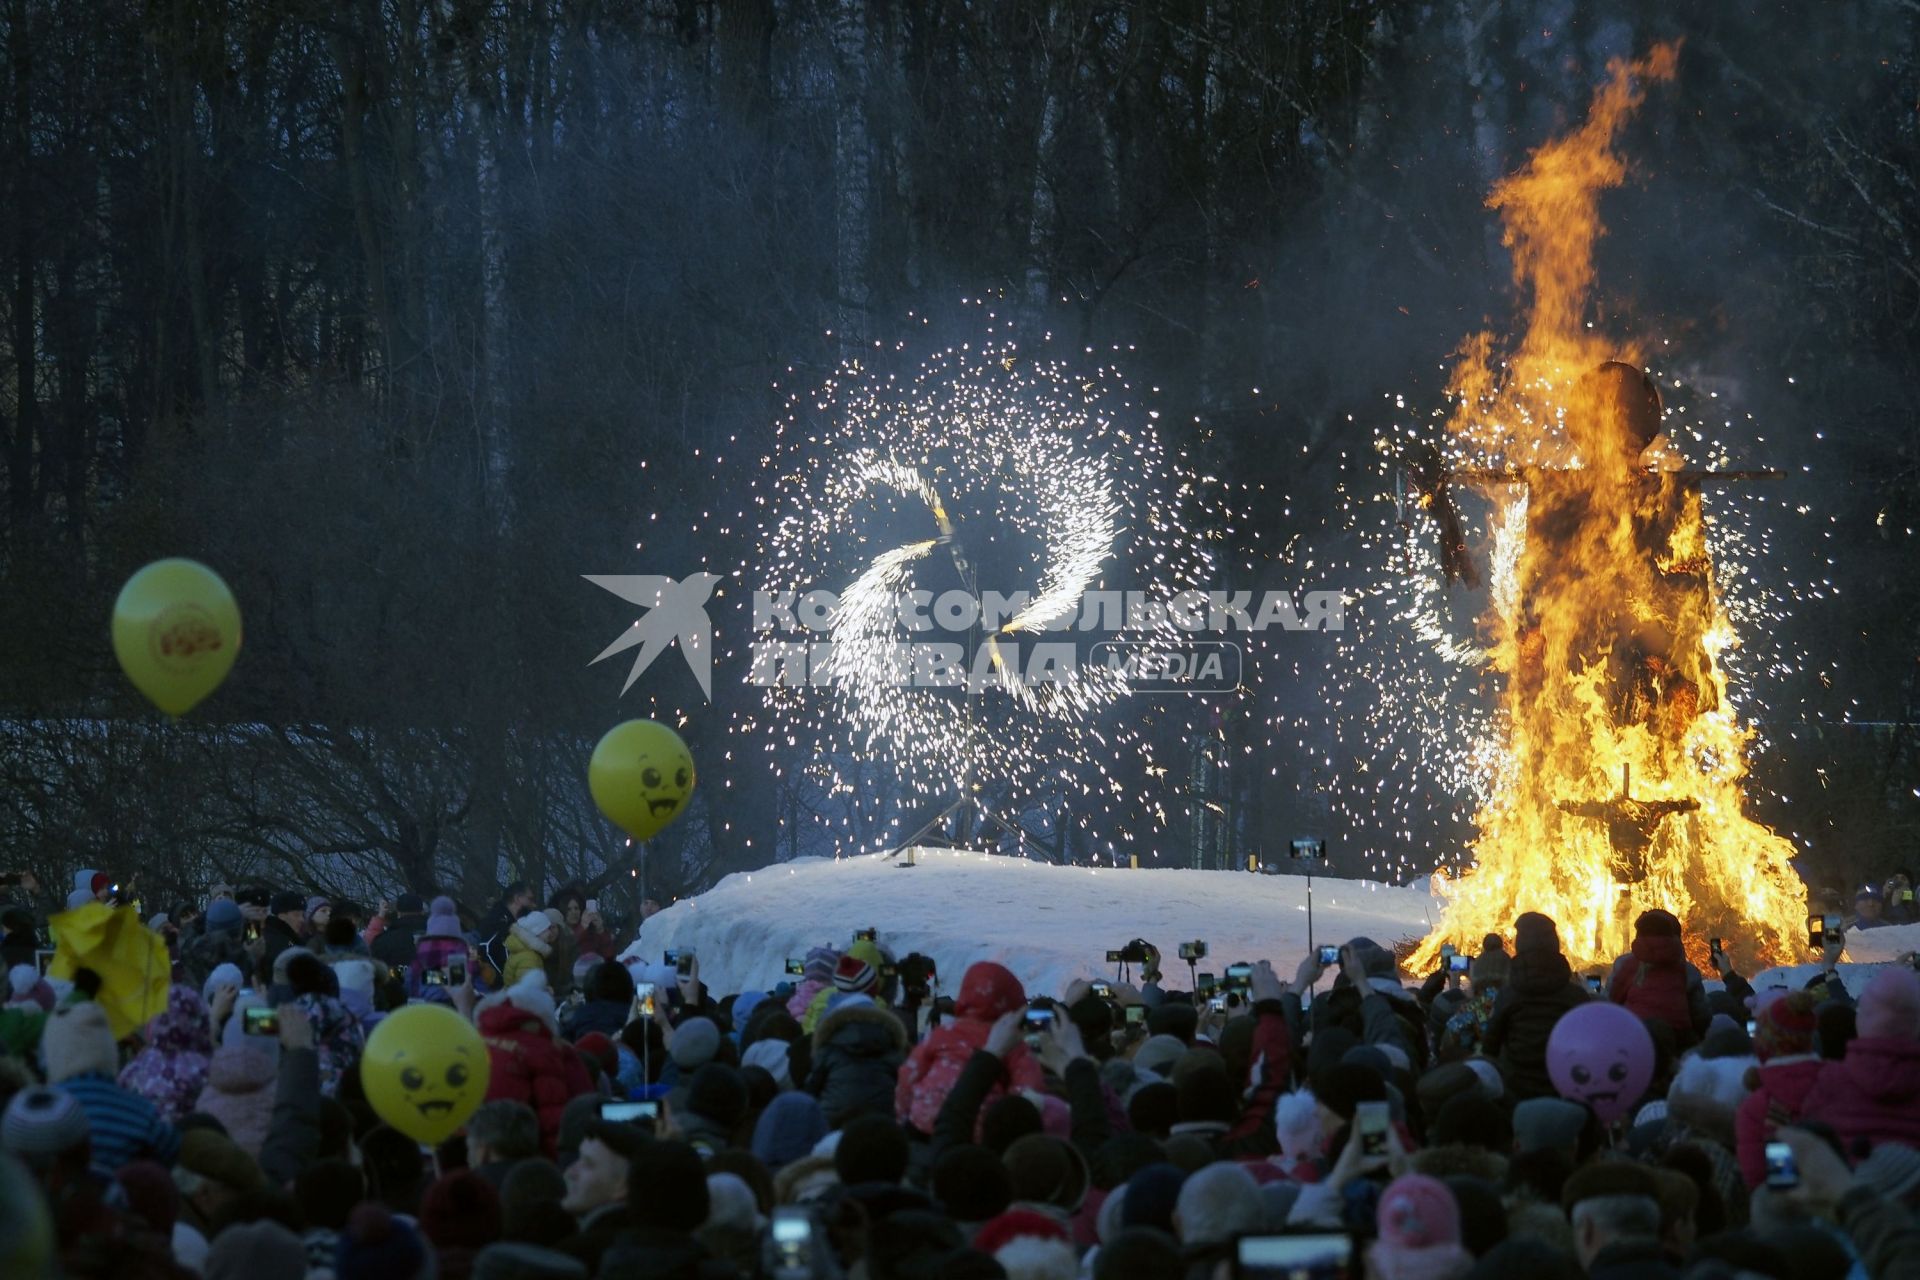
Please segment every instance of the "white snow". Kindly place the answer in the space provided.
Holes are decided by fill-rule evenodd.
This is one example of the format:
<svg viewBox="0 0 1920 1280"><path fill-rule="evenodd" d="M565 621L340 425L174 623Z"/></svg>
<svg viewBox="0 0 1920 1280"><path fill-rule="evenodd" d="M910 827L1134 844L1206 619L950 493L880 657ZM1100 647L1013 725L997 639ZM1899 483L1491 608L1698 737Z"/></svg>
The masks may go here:
<svg viewBox="0 0 1920 1280"><path fill-rule="evenodd" d="M1057 994L1075 977L1115 977L1104 955L1138 936L1160 948L1169 986L1189 989L1186 965L1175 958L1179 943L1204 938L1211 951L1198 970L1220 974L1229 963L1267 959L1287 978L1309 950L1305 877L1185 870L1063 867L1004 856L922 849L912 870L876 854L835 860L805 858L727 877L708 892L676 903L648 920L626 955L656 967L667 948L695 948L703 981L716 993L769 988L783 979L786 958L800 959L815 945L845 949L857 929L875 927L881 944L899 958L915 950L935 958L944 991L952 994L969 963L991 959L1007 966L1033 994ZM1337 943L1362 934L1385 946L1426 935L1433 903L1427 890L1317 877L1313 882L1313 930L1317 943Z"/></svg>
<svg viewBox="0 0 1920 1280"><path fill-rule="evenodd" d="M1869 930L1855 930L1847 932L1842 962L1836 966L1841 981L1856 999L1875 972L1884 964L1906 959L1920 947L1920 924L1883 927ZM1779 984L1795 991L1804 986L1820 971L1818 963L1806 963L1770 968L1754 976L1751 981L1757 992Z"/></svg>

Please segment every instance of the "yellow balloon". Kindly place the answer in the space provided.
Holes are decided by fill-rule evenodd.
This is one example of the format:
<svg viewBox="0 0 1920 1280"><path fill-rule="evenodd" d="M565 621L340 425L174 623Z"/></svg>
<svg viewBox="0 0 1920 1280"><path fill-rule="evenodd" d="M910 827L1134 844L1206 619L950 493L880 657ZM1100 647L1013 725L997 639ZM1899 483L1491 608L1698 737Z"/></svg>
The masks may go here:
<svg viewBox="0 0 1920 1280"><path fill-rule="evenodd" d="M196 561L174 558L157 561L134 573L116 599L112 620L112 640L120 665L137 688L160 709L175 716L185 713L220 685L232 667L242 641L239 609L227 585L214 571Z"/></svg>
<svg viewBox="0 0 1920 1280"><path fill-rule="evenodd" d="M696 770L686 745L671 728L650 720L631 720L611 728L596 745L588 770L590 793L604 815L637 841L647 841L677 817L686 805L696 783Z"/></svg>
<svg viewBox="0 0 1920 1280"><path fill-rule="evenodd" d="M470 1022L448 1006L414 1002L384 1017L367 1040L359 1065L365 1097L379 1117L396 1130L422 1143L439 1144L458 1130L485 1099L490 1075L489 1053L480 1035Z"/></svg>

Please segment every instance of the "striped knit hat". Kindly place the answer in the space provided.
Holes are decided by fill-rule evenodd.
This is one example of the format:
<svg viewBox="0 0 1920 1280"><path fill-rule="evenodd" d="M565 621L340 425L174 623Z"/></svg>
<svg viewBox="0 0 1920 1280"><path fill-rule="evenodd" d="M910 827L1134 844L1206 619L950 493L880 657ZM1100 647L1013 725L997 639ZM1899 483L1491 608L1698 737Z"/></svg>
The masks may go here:
<svg viewBox="0 0 1920 1280"><path fill-rule="evenodd" d="M882 957L873 943L864 940L851 946L840 958L833 972L833 983L839 991L862 993L872 990L877 983Z"/></svg>
<svg viewBox="0 0 1920 1280"><path fill-rule="evenodd" d="M49 1086L34 1085L18 1092L8 1104L0 1121L0 1148L32 1164L39 1163L66 1152L87 1141L90 1135L89 1121L78 1100L68 1092Z"/></svg>

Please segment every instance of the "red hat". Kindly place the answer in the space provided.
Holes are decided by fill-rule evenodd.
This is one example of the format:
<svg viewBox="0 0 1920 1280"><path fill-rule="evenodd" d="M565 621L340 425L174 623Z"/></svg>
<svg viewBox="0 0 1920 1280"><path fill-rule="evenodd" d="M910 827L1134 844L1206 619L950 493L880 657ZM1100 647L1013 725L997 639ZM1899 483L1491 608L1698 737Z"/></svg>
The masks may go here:
<svg viewBox="0 0 1920 1280"><path fill-rule="evenodd" d="M1034 1210L1011 1209L984 1223L974 1237L973 1246L976 1250L991 1255L995 1254L1004 1246L1019 1238L1030 1237L1063 1241L1071 1241L1066 1227L1054 1218Z"/></svg>
<svg viewBox="0 0 1920 1280"><path fill-rule="evenodd" d="M112 886L112 879L106 872L95 872L90 881L90 891L96 895Z"/></svg>
<svg viewBox="0 0 1920 1280"><path fill-rule="evenodd" d="M609 1078L618 1074L618 1051L605 1033L596 1031L582 1036L575 1043L576 1050L601 1068L602 1073Z"/></svg>
<svg viewBox="0 0 1920 1280"><path fill-rule="evenodd" d="M1763 1063L1777 1056L1804 1054L1812 1050L1817 1023L1814 998L1807 991L1797 991L1759 1002L1753 1039L1756 1056Z"/></svg>

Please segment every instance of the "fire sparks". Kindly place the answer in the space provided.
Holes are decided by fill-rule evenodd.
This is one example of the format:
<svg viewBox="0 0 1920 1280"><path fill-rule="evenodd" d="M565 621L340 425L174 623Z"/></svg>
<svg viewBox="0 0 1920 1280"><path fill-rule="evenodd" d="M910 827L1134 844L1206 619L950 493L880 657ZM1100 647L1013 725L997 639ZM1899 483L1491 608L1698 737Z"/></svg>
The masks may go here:
<svg viewBox="0 0 1920 1280"><path fill-rule="evenodd" d="M1738 541L1719 537L1704 513L1702 495L1747 476L1688 468L1666 433L1669 419L1638 348L1589 326L1599 196L1628 172L1615 140L1651 84L1674 77L1677 49L1663 45L1638 62L1614 64L1583 125L1544 146L1491 193L1529 312L1516 344L1482 333L1463 343L1449 385L1450 412L1430 457L1410 462L1415 492L1403 496L1405 538L1392 612L1460 675L1449 692L1480 695L1446 782L1475 796L1473 866L1457 878L1434 877L1444 916L1409 961L1421 971L1445 942L1476 949L1483 933L1509 934L1516 915L1532 909L1555 917L1570 958L1604 963L1628 949L1639 912L1661 906L1682 918L1700 962L1713 935L1744 965L1800 954L1804 907L1787 840L1744 815L1742 790L1754 734L1736 712L1728 669L1739 614L1715 561ZM1457 638L1456 613L1474 612L1471 640Z"/></svg>

